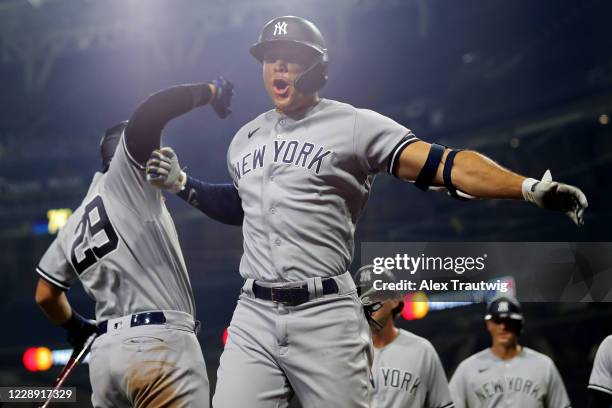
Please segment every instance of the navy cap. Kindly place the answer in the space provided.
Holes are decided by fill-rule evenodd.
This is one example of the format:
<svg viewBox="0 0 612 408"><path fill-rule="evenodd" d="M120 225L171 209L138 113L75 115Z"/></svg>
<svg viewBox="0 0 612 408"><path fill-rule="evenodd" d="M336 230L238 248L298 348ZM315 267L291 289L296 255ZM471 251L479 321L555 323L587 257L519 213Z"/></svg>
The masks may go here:
<svg viewBox="0 0 612 408"><path fill-rule="evenodd" d="M522 321L523 317L520 303L514 297L503 295L494 298L488 305L486 311L485 320L489 320L493 318L504 318Z"/></svg>

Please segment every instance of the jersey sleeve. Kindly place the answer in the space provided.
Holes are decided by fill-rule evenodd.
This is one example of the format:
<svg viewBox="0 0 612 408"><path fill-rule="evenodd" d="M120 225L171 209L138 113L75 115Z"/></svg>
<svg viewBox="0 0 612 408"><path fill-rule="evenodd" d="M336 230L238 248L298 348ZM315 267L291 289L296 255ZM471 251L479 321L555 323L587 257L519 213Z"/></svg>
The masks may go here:
<svg viewBox="0 0 612 408"><path fill-rule="evenodd" d="M121 137L115 153L111 162L105 178L105 190L111 193L115 199L119 199L123 203L129 207L141 212L143 208L149 208L151 204L158 198L161 192L146 181L145 167L129 154L125 138L125 130Z"/></svg>
<svg viewBox="0 0 612 408"><path fill-rule="evenodd" d="M450 393L448 381L439 357L433 346L429 345L428 350L428 363L429 367L428 374L428 385L427 408L449 408L454 407Z"/></svg>
<svg viewBox="0 0 612 408"><path fill-rule="evenodd" d="M53 240L53 241L41 259L36 269L37 274L43 279L57 287L65 291L68 290L77 278L77 276L67 259L64 252L61 247L60 242L60 235Z"/></svg>
<svg viewBox="0 0 612 408"><path fill-rule="evenodd" d="M370 110L362 109L357 109L354 128L354 148L357 158L365 170L369 173L377 173L382 171L386 171L391 174L396 175L400 156L403 150L409 145L418 140L411 130L408 129L389 118Z"/></svg>
<svg viewBox="0 0 612 408"><path fill-rule="evenodd" d="M464 368L463 364L460 364L455 371L449 383L449 387L451 395L452 400L455 408L468 408L467 403L467 397L465 380L464 375Z"/></svg>
<svg viewBox="0 0 612 408"><path fill-rule="evenodd" d="M589 381L588 388L612 395L612 336L608 336L601 344L596 354L592 370Z"/></svg>
<svg viewBox="0 0 612 408"><path fill-rule="evenodd" d="M552 360L549 360L549 378L546 408L571 408L571 404L562 379L557 369Z"/></svg>

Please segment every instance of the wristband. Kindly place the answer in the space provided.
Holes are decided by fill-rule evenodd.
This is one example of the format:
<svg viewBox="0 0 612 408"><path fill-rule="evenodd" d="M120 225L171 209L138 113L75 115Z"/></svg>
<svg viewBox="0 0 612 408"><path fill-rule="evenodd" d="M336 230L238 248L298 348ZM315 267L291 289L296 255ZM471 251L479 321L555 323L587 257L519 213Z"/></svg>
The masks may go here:
<svg viewBox="0 0 612 408"><path fill-rule="evenodd" d="M522 186L522 194L524 199L529 202L535 202L535 199L533 194L536 186L540 181L532 178L527 178L523 181Z"/></svg>

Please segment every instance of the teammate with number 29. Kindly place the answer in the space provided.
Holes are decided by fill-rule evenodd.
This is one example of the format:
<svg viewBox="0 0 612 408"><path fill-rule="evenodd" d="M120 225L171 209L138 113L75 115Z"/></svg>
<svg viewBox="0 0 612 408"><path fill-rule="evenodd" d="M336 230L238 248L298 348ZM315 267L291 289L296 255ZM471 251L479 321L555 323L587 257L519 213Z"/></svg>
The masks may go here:
<svg viewBox="0 0 612 408"><path fill-rule="evenodd" d="M210 102L219 116L223 118L228 114L232 91L231 83L221 78L210 83L174 86L152 95L143 102L128 121L123 122L108 130L101 143L102 169L96 173L82 204L76 209L40 261L37 271L40 277L36 290L36 300L49 319L67 330L70 343L77 349L95 332L98 336L91 347L90 378L93 391L92 400L93 407L209 407L209 389L205 363L196 334L197 329L193 293L175 228L160 191L149 184L145 174L145 163L153 151L159 148L161 131L169 120L187 111ZM86 291L96 302L96 323L82 317L72 309L64 293L79 278Z"/></svg>

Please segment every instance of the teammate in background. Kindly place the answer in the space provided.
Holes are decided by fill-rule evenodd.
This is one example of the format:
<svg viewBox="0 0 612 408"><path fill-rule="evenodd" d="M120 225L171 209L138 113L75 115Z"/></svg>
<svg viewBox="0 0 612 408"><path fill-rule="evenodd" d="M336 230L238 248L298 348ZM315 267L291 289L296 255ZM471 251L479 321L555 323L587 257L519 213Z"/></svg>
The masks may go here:
<svg viewBox="0 0 612 408"><path fill-rule="evenodd" d="M250 48L251 53L263 66L263 83L274 107L243 126L234 137L228 149L227 163L234 185L212 187L191 177L178 177L179 162L175 154L170 158L156 155L148 169L158 187L179 186L181 196L206 213L201 204L215 200L223 217L243 225L244 251L239 270L245 282L229 328L229 339L222 354L213 404L216 408L283 406L294 392L304 407L368 407L371 393L368 356L370 334L353 282L347 270L353 258L355 227L367 201L376 174L386 172L403 180L414 181L417 187L444 186L453 197L524 199L545 208L565 212L579 226L588 200L578 188L552 181L549 172L540 180L526 178L507 170L477 152L454 150L421 141L407 128L375 112L320 97L319 92L327 80L328 50L323 36L314 24L299 17L286 16L273 19L265 25L257 43Z"/></svg>
<svg viewBox="0 0 612 408"><path fill-rule="evenodd" d="M372 375L374 388L371 408L450 408L454 406L451 399L448 382L440 359L432 344L426 339L395 326L395 319L401 314L404 304L401 293L395 292L383 294L373 289L373 280L384 280L384 275L372 274L372 266L368 265L359 269L355 276L355 280L360 297L368 308L377 307L371 313L370 324L374 349ZM384 272L386 276L395 281L391 272ZM370 298L377 296L387 300L375 301Z"/></svg>
<svg viewBox="0 0 612 408"><path fill-rule="evenodd" d="M608 408L612 407L612 334L603 340L597 351L594 362L588 386L590 397L590 403L589 408Z"/></svg>
<svg viewBox="0 0 612 408"><path fill-rule="evenodd" d="M195 107L211 103L221 118L227 116L233 85L221 78L209 84L176 86L152 95L141 104L130 119L109 129L101 141L102 169L95 174L86 196L43 256L36 270L40 277L36 290L35 300L51 321L67 330L70 344L79 349L90 335L98 333L92 348L89 366L92 389L92 403L94 407L209 407L209 385L203 355L195 333L197 329L193 294L174 225L160 192L146 181L145 162L159 145L162 128L170 119ZM65 293L78 278L86 291L95 301L97 324L82 317L71 308Z"/></svg>
<svg viewBox="0 0 612 408"><path fill-rule="evenodd" d="M508 296L498 296L488 305L485 317L487 327L492 339L492 347L475 354L460 363L450 381L451 394L456 408L492 408L501 407L540 408L567 408L571 406L564 384L554 363L549 357L519 344L519 339L524 323L520 305L516 299Z"/></svg>

